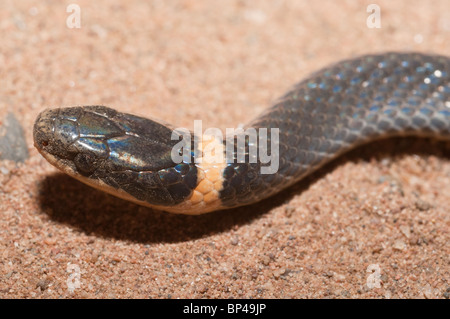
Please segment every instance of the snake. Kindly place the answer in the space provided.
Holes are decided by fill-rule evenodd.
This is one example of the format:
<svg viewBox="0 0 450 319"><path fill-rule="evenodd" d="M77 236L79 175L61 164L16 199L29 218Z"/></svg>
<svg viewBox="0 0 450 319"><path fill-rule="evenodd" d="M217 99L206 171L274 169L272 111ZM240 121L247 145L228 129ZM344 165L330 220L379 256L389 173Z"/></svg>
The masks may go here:
<svg viewBox="0 0 450 319"><path fill-rule="evenodd" d="M138 204L173 213L195 215L252 204L267 198L292 185L342 154L356 147L380 139L403 136L428 137L443 140L450 140L450 58L446 56L413 52L388 52L365 55L340 61L316 71L295 85L260 115L232 134L218 135L196 130L182 133L171 125L99 105L49 108L41 112L35 121L33 133L35 146L47 161L62 171L84 183L113 195ZM275 171L267 173L276 161ZM214 149L214 155L227 155L215 157L207 150ZM267 157L258 156L263 149ZM175 161L173 154L178 154L180 160ZM269 153L273 162L266 161Z"/></svg>

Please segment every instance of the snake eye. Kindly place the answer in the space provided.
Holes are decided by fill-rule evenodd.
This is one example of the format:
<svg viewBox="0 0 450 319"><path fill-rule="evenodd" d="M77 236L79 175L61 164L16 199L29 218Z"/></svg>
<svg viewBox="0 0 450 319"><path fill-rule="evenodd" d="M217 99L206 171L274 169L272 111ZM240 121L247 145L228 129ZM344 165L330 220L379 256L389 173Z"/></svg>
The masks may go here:
<svg viewBox="0 0 450 319"><path fill-rule="evenodd" d="M93 172L96 168L96 160L95 156L88 154L82 153L80 153L75 156L74 160L73 160L78 170L83 174L88 174Z"/></svg>

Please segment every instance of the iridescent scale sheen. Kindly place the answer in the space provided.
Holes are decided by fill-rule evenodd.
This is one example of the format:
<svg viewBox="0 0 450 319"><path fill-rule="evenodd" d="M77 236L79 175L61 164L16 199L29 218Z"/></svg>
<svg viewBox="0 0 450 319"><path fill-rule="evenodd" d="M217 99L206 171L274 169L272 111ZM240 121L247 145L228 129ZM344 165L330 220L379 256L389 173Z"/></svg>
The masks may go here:
<svg viewBox="0 0 450 319"><path fill-rule="evenodd" d="M262 128L279 128L279 150L280 166L277 174L271 175L260 174L261 163L249 164L229 163L225 171L226 177L221 194L222 204L230 207L261 200L298 181L303 177L340 154L356 146L376 139L402 135L429 136L448 139L450 135L450 61L448 57L417 54L388 53L380 55L370 55L342 62L317 72L298 84L260 117L250 123L249 127ZM246 169L244 174L237 174L243 165ZM255 179L248 177L256 174L259 177Z"/></svg>

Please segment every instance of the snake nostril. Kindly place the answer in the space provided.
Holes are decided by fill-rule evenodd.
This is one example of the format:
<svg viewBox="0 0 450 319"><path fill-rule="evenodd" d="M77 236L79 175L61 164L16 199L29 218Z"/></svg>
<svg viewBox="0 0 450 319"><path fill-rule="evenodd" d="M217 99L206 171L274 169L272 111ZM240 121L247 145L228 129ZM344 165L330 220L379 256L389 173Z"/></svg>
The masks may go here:
<svg viewBox="0 0 450 319"><path fill-rule="evenodd" d="M45 140L41 142L41 145L44 147L48 146L49 144L50 143L46 140Z"/></svg>

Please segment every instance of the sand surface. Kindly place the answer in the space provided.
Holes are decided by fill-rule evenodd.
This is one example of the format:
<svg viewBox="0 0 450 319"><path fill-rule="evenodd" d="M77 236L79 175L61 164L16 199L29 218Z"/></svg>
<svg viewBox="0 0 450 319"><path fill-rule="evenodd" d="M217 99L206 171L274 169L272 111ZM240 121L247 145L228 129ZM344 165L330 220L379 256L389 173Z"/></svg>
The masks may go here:
<svg viewBox="0 0 450 319"><path fill-rule="evenodd" d="M449 298L450 292L450 144L431 140L401 139L380 142L358 149L334 162L304 181L268 200L252 206L195 217L174 215L138 206L94 190L57 171L33 148L32 125L38 113L48 107L104 104L123 111L162 119L176 126L192 128L194 119L203 119L203 127L232 128L248 121L267 107L295 83L314 71L336 61L367 53L390 51L415 51L444 54L450 53L450 5L448 1L376 1L381 9L381 28L368 28L366 7L373 1L193 1L76 1L81 10L81 28L67 28L67 2L21 1L3 0L0 16L0 137L16 136L14 147L22 148L19 158L0 157L0 298Z"/></svg>

